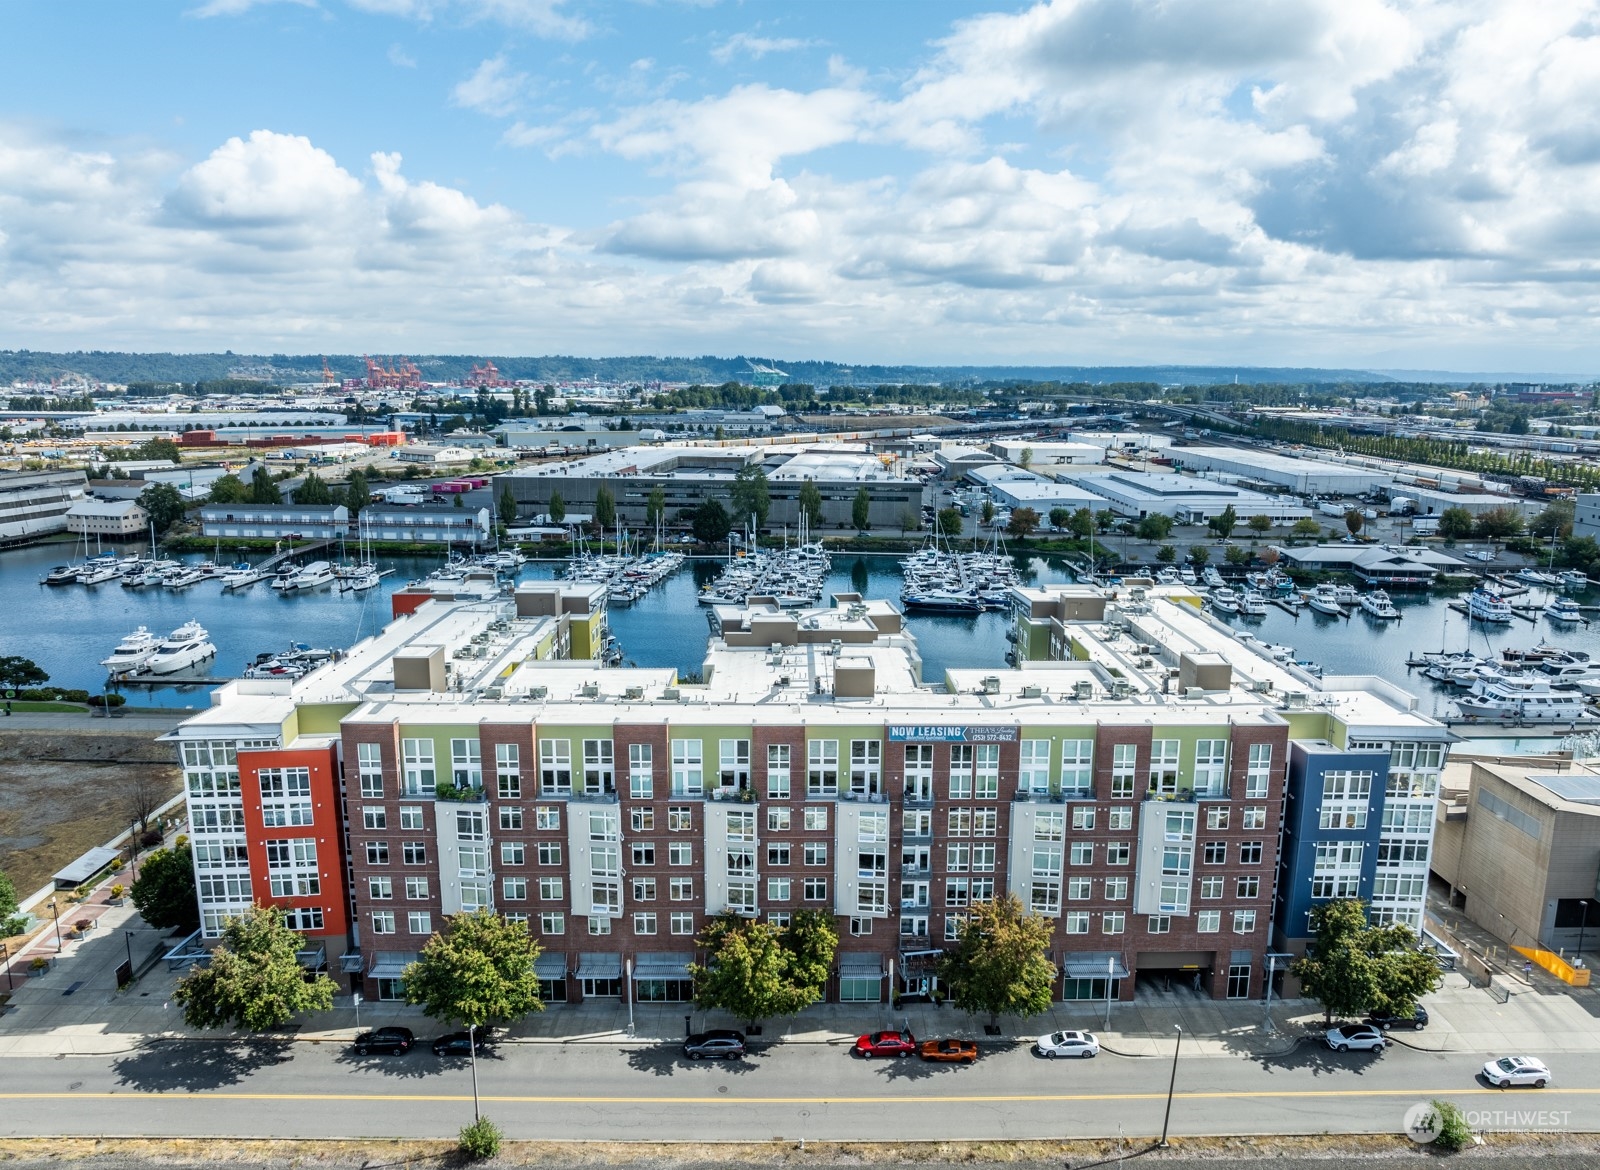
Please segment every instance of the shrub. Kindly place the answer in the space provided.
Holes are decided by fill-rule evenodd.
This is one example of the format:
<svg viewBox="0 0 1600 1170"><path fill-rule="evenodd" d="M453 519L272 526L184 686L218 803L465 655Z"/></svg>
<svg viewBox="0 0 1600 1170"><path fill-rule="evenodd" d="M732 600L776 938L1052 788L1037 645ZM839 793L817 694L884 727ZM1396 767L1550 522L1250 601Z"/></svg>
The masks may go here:
<svg viewBox="0 0 1600 1170"><path fill-rule="evenodd" d="M502 1138L502 1133L492 1120L486 1117L481 1117L472 1123L462 1128L460 1132L460 1148L471 1160L478 1161L494 1158L499 1151Z"/></svg>
<svg viewBox="0 0 1600 1170"><path fill-rule="evenodd" d="M114 708L124 706L127 700L124 695L112 693L101 695L90 695L87 700L88 705L95 707L109 707Z"/></svg>
<svg viewBox="0 0 1600 1170"><path fill-rule="evenodd" d="M174 848L180 848L189 843L190 837L186 834L178 834L174 841Z"/></svg>
<svg viewBox="0 0 1600 1170"><path fill-rule="evenodd" d="M1473 1134L1471 1128L1461 1110L1453 1103L1436 1099L1430 1102L1438 1115L1439 1134L1432 1144L1444 1150L1455 1151L1465 1148L1473 1142Z"/></svg>
<svg viewBox="0 0 1600 1170"><path fill-rule="evenodd" d="M152 847L161 846L163 839L162 832L152 829L142 833L139 840L142 847Z"/></svg>
<svg viewBox="0 0 1600 1170"><path fill-rule="evenodd" d="M125 893L125 886L119 882L110 886L110 897L115 898L122 898Z"/></svg>
<svg viewBox="0 0 1600 1170"><path fill-rule="evenodd" d="M49 968L49 960L45 957L41 956L37 956L31 960L30 966L33 971L41 971Z"/></svg>
<svg viewBox="0 0 1600 1170"><path fill-rule="evenodd" d="M74 928L81 933L89 930L92 926L92 920L86 918L77 920L74 924Z"/></svg>

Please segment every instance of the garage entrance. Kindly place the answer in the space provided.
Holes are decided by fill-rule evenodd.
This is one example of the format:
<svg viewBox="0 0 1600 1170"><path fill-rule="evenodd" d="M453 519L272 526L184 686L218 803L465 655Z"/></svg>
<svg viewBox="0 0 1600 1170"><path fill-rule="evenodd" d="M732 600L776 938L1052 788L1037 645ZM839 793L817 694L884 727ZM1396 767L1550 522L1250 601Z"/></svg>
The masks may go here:
<svg viewBox="0 0 1600 1170"><path fill-rule="evenodd" d="M1171 1002L1194 999L1212 999L1211 974L1215 959L1215 952L1138 952L1135 983L1135 999L1150 1002Z"/></svg>

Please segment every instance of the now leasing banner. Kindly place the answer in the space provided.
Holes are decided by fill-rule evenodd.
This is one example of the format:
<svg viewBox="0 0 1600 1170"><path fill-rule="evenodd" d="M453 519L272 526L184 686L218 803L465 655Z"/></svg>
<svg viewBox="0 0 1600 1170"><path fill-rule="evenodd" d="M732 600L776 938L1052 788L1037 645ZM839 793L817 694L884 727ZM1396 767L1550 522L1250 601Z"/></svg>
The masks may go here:
<svg viewBox="0 0 1600 1170"><path fill-rule="evenodd" d="M1013 726L921 725L889 725L888 738L890 742L1006 743L1017 741L1019 728Z"/></svg>

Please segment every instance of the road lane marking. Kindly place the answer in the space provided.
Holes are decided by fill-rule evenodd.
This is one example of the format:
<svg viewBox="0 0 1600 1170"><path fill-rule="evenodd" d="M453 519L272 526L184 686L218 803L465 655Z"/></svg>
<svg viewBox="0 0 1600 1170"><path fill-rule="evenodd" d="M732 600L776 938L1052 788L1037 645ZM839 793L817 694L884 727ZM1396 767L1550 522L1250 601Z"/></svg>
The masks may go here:
<svg viewBox="0 0 1600 1170"><path fill-rule="evenodd" d="M484 1102L550 1104L712 1104L746 1106L755 1105L894 1105L1076 1102L1166 1100L1166 1093L1147 1093L817 1097L655 1096L508 1096L480 1095ZM122 1091L0 1093L0 1100L44 1100L152 1098L190 1101L200 1097L231 1101L330 1101L453 1102L472 1101L472 1094L365 1094L269 1093L144 1091L138 1089ZM1434 1089L1268 1090L1228 1092L1218 1091L1178 1093L1174 1100L1283 1098L1306 1099L1404 1096L1430 1098L1437 1096L1504 1095L1505 1089L1475 1087ZM1543 1095L1598 1095L1600 1088L1547 1089Z"/></svg>

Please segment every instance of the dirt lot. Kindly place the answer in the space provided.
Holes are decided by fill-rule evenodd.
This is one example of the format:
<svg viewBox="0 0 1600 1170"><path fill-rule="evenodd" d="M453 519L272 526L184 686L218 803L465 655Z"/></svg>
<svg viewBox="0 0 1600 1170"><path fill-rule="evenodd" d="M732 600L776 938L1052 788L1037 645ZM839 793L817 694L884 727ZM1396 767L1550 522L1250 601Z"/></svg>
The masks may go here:
<svg viewBox="0 0 1600 1170"><path fill-rule="evenodd" d="M89 849L103 844L129 825L131 811L141 790L158 805L180 791L179 773L171 746L155 743L152 735L24 732L0 734L0 868L12 879L20 896L26 896L44 885L55 872Z"/></svg>

